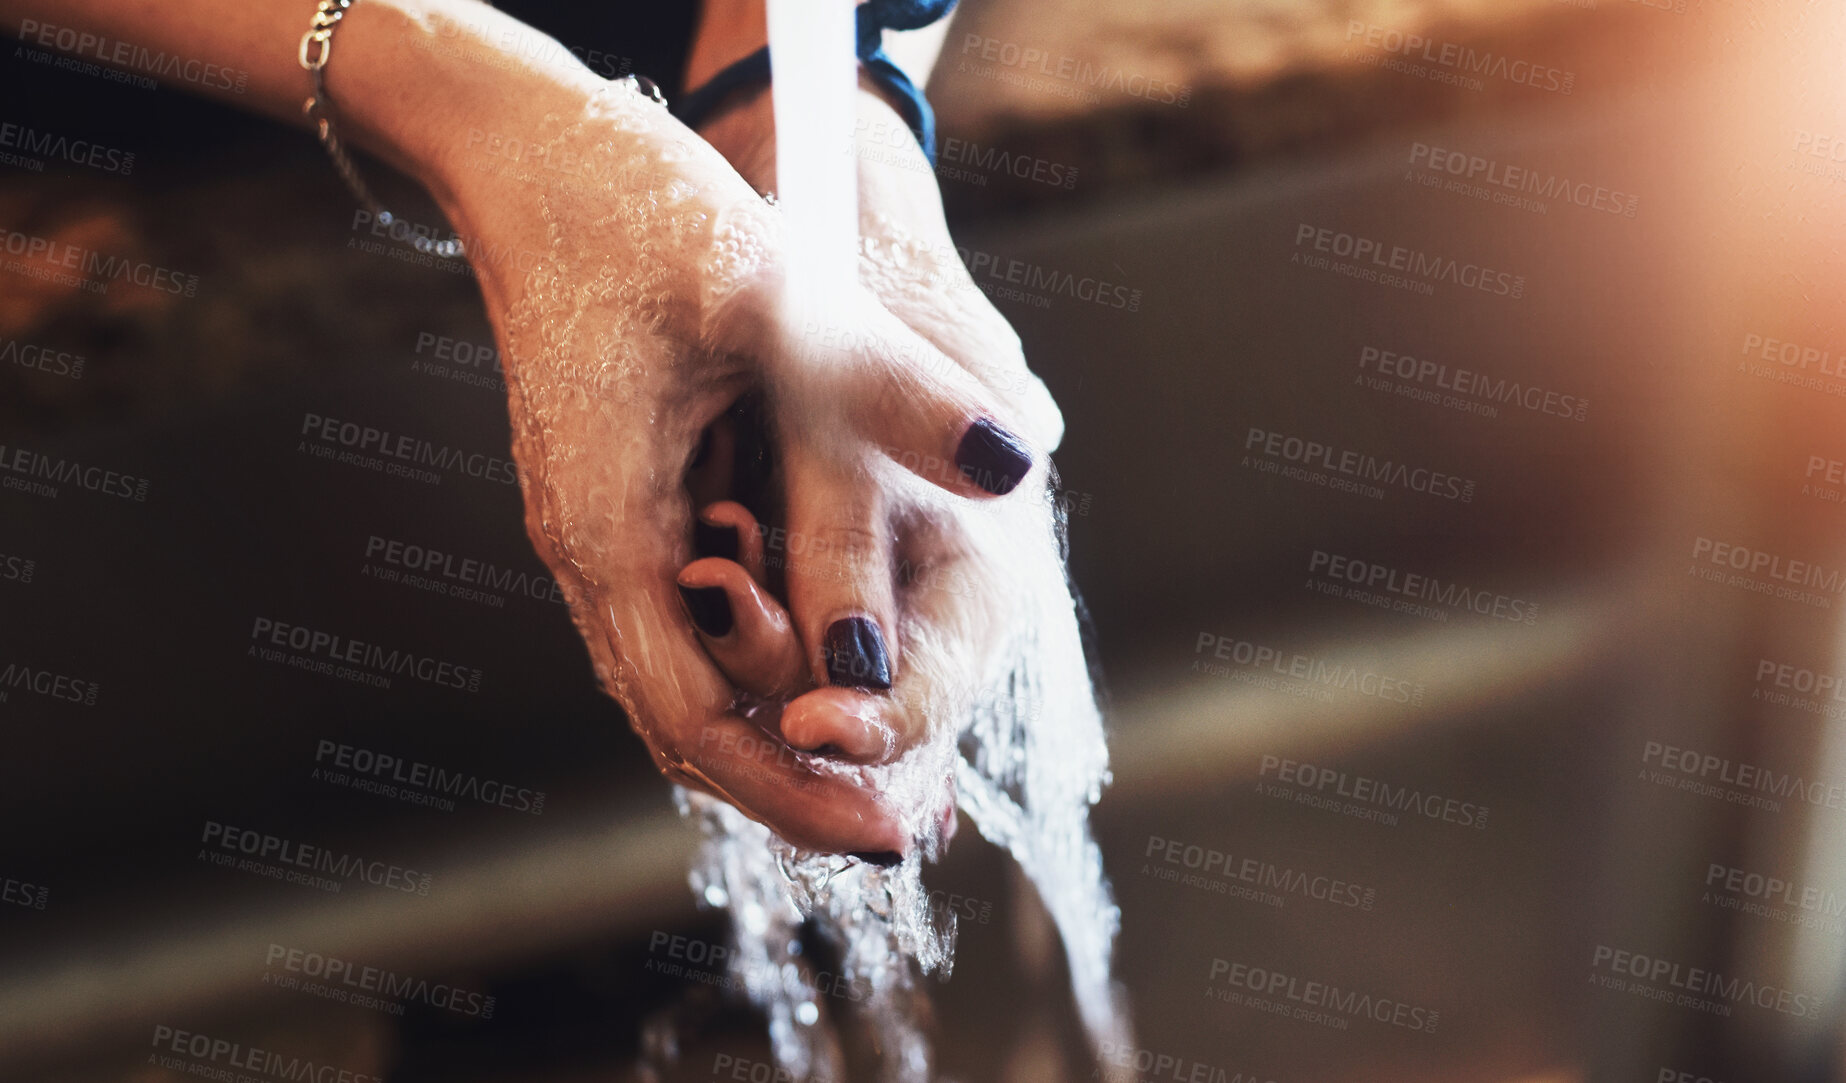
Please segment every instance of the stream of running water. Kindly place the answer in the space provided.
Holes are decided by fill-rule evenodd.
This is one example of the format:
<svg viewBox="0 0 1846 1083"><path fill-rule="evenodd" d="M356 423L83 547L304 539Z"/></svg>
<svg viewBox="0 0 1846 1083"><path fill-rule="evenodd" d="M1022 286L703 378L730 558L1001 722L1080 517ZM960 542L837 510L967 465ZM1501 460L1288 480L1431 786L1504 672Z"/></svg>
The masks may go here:
<svg viewBox="0 0 1846 1083"><path fill-rule="evenodd" d="M881 1055L880 1077L890 1083L923 1083L936 1077L923 976L949 977L954 958L956 915L931 907L922 865L939 856L934 827L952 793L981 835L1017 860L1060 932L1079 1012L1094 1049L1123 1048L1132 1042L1124 997L1112 979L1111 958L1120 920L1087 819L1109 776L1103 727L1081 639L1078 608L1066 576L1063 525L1056 501L1030 501L1022 492L973 516L965 529L984 603L1007 634L980 693L936 710L926 739L889 768L861 769L904 814L918 843L905 861L891 869L798 850L722 801L681 791L681 810L701 823L705 839L689 879L701 903L729 912L735 943L730 975L767 1016L775 1058L796 1080L845 1080L840 1026L867 1026ZM860 255L854 137L856 69L852 7L818 0L769 0L769 21L777 143L777 198L790 243L786 297L793 327L818 326L856 288ZM813 959L816 937L838 958L823 972Z"/></svg>

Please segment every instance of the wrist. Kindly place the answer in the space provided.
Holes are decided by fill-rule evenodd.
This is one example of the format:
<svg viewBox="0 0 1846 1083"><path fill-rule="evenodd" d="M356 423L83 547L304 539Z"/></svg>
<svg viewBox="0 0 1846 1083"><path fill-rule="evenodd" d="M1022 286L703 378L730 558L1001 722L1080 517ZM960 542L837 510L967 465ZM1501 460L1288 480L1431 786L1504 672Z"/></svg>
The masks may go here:
<svg viewBox="0 0 1846 1083"><path fill-rule="evenodd" d="M548 116L575 116L604 83L560 44L527 25L482 4L440 0L364 0L350 8L334 35L325 77L334 117L345 138L387 161L425 186L449 210L471 138L483 132L531 136Z"/></svg>

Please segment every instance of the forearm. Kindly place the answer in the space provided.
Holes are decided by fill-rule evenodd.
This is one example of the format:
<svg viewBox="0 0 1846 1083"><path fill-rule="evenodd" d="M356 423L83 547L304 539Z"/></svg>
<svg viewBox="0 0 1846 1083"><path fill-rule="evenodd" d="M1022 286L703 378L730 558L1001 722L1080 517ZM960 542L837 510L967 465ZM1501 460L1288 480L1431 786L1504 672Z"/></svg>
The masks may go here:
<svg viewBox="0 0 1846 1083"><path fill-rule="evenodd" d="M540 108L588 95L600 81L564 49L532 48L530 43L549 41L529 26L473 0L364 0L352 7L334 33L325 79L342 137L434 186L466 139L468 119L506 115L509 103L529 103ZM307 125L301 106L313 91L311 77L298 60L299 45L316 7L312 0L188 0L182 16L173 5L151 0L0 0L4 29L35 46L76 53L87 59L143 71L148 56L176 58L182 64L237 73L237 79L176 81L175 87L199 92L292 124ZM494 62L492 78L483 78L481 58L512 58L512 63Z"/></svg>
<svg viewBox="0 0 1846 1083"><path fill-rule="evenodd" d="M524 293L530 268L553 255L552 220L561 215L582 227L625 205L649 214L651 237L621 239L652 248L629 257L654 269L660 293L671 298L664 333L691 340L704 328L704 275L719 224L738 221L733 208L760 209L760 201L717 152L636 91L612 87L551 38L476 0L359 0L333 31L324 79L339 137L390 162L429 191L463 241L491 315L498 321ZM303 127L302 103L313 93L313 81L297 55L315 9L314 0L186 0L184 18L156 0L0 0L0 29L39 44L155 76L162 68L134 58L162 54L183 64L218 65L242 74L241 88L176 79L174 86L203 93ZM591 105L604 92L613 95L601 111Z"/></svg>

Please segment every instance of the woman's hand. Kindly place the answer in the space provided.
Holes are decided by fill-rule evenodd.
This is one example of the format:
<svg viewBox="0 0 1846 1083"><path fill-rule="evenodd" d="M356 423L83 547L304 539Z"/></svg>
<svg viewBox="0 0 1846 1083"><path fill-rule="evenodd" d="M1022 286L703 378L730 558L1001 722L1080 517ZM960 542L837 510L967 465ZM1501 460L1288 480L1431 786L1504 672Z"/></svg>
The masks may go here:
<svg viewBox="0 0 1846 1083"><path fill-rule="evenodd" d="M1017 334L971 277L949 232L935 173L898 111L868 82L858 91L856 133L840 153L852 156L858 175L861 248L860 280L886 310L982 384L1004 406L1027 440L1045 451L1055 450L1063 435L1063 417L1040 379L1029 370ZM770 90L761 88L740 95L700 127L700 132L759 192L775 191L774 123Z"/></svg>
<svg viewBox="0 0 1846 1083"><path fill-rule="evenodd" d="M437 158L431 180L474 263L505 358L514 436L532 541L573 597L573 615L604 687L621 702L667 776L728 800L799 845L822 850L905 853L917 831L859 768L909 744L912 730L891 720L889 686L907 675L893 581L884 466L900 462L946 502L985 500L1018 486L1042 456L1009 432L1002 400L947 359L919 367L897 357L935 352L867 296L839 299L835 312L853 345L819 350L779 305L782 239L776 214L718 153L631 84L596 82L523 95ZM692 510L684 482L704 432L741 397L759 389L774 403L789 512L786 537L805 539L787 558L788 624L799 650L799 686L814 689L783 713L754 702L708 658L681 598L676 573L692 559Z"/></svg>
<svg viewBox="0 0 1846 1083"><path fill-rule="evenodd" d="M1006 436L1007 400L948 362L917 372L873 358L815 375L792 363L785 347L799 339L775 306L778 238L774 216L720 154L630 87L605 84L556 41L486 5L458 0L370 0L351 8L321 51L331 114L343 141L381 156L425 184L462 236L505 357L515 446L533 543L573 598L573 613L603 685L623 703L663 770L676 779L729 799L794 842L821 850L902 851L908 834L892 807L857 778L832 770L833 760L761 741L762 729L741 713L738 693L705 654L680 601L673 574L690 560L691 513L682 481L702 429L748 389L790 390L857 404L819 439L790 441L789 470L809 530L843 541L828 558L845 577L802 589L790 618L807 683L837 696L827 613L853 605L886 622L889 570L863 558L879 549L854 545L867 509L884 499L861 467L903 462L949 497L982 499L1019 483L1038 459L1028 440ZM313 82L297 61L308 9L222 0L198 0L191 20L175 20L158 7L110 0L0 0L9 16L160 51L245 75L232 86L190 87L298 124ZM871 442L888 459L852 451L848 438ZM907 663L895 648L885 658L901 683ZM841 719L795 729L812 737Z"/></svg>
<svg viewBox="0 0 1846 1083"><path fill-rule="evenodd" d="M1082 659L1081 646L1063 634L1075 626L1044 475L1033 470L1023 492L1001 501L955 501L892 474L893 462L906 462L902 449L873 443L831 452L832 469L789 487L790 538L800 540L802 519L833 516L874 551L868 565L896 569L887 588L868 584L868 575L843 575L832 561L791 562L786 592L796 616L828 610L813 585L850 578L859 598L875 598L902 662L890 695L870 698L828 689L798 697L782 714L779 732L793 748L841 748L854 763L889 764L925 741L931 724L960 726L983 704L1011 710L1006 686L1029 654ZM949 237L933 172L901 119L876 92L860 94L858 137L850 148L860 173L861 277L876 310L844 313L802 330L837 371L864 364L883 374L882 394L857 397L884 419L870 430L896 431L910 413L926 413L930 397L905 385L951 378L996 404L1040 459L1062 436L1062 418L1042 383L1027 369L1018 336L972 281ZM752 618L724 637L706 637L708 647L735 681L781 672L787 647L775 621L760 619L762 584L747 551L740 567L723 560L702 560L682 572L682 584L722 588ZM732 105L702 130L760 191L774 190L774 137L769 95L763 91ZM936 815L953 819L946 785L940 799L909 810L911 836L927 844ZM825 414L808 400L780 414L785 438L798 446L817 442L799 431ZM855 503L846 493L872 494ZM949 769L933 760L923 769Z"/></svg>
<svg viewBox="0 0 1846 1083"><path fill-rule="evenodd" d="M765 336L776 239L772 214L725 162L631 84L619 82L494 133L445 162L445 208L467 247L505 355L515 457L520 465L530 539L573 598L572 612L603 688L622 703L662 771L677 782L723 797L800 845L826 850L881 851L905 849L897 817L877 794L816 770L772 740L737 710L738 693L708 659L687 618L673 575L691 558L691 514L683 482L703 431L765 376L753 346Z"/></svg>

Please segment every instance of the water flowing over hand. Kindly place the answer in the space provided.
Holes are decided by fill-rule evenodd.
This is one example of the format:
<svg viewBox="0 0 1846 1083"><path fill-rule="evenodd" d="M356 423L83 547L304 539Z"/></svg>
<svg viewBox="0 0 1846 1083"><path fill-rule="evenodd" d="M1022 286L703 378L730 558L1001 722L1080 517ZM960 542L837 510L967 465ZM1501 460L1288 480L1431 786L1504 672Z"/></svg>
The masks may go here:
<svg viewBox="0 0 1846 1083"><path fill-rule="evenodd" d="M667 777L729 801L798 845L824 851L907 852L918 829L857 765L833 755L866 727L910 734L913 722L868 717L869 693L829 686L827 629L847 607L898 628L883 528L867 532L856 517L880 506L893 463L933 499L970 504L1016 487L1040 457L996 422L1005 402L950 362L926 368L892 362L893 353L935 350L870 302L843 304L851 328L883 317L876 349L830 352L852 363L818 366L800 357L803 336L777 305L777 216L723 158L625 81L555 106L521 140L519 157L458 151L445 163L438 193L466 242L506 358L515 455L521 467L529 536L573 599L572 613L603 687L621 702ZM675 574L691 560L692 511L683 482L708 427L753 389L773 399L788 480L791 532L825 540L815 575L790 574L791 611L814 688L789 718L805 749L763 740L780 726L748 717L736 686L712 663L681 606ZM899 649L893 703L904 703L906 674L928 672Z"/></svg>

